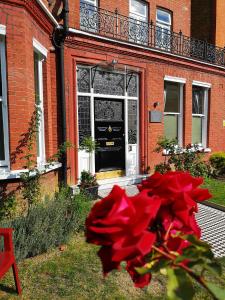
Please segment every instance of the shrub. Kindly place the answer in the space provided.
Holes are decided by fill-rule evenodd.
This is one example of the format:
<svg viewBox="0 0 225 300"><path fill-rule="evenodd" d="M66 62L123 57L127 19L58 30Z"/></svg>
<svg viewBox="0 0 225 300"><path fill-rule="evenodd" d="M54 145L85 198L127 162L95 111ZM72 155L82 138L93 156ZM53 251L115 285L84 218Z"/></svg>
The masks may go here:
<svg viewBox="0 0 225 300"><path fill-rule="evenodd" d="M0 192L0 220L4 218L8 218L12 217L16 209L16 198L14 193L11 193L7 195L2 195Z"/></svg>
<svg viewBox="0 0 225 300"><path fill-rule="evenodd" d="M91 205L84 195L80 194L73 197L68 189L63 188L60 192L55 195L54 199L44 201L45 202L32 205L29 210L27 215L0 223L0 227L10 227L14 228L14 237L13 237L16 256L17 260L18 260L37 255L46 251L50 248L66 242L70 238L71 234L84 228L84 222Z"/></svg>
<svg viewBox="0 0 225 300"><path fill-rule="evenodd" d="M211 155L209 159L211 164L213 168L213 171L214 175L225 175L225 152L220 151L222 152L217 152Z"/></svg>
<svg viewBox="0 0 225 300"><path fill-rule="evenodd" d="M174 169L177 171L188 171L193 176L197 177L202 176L207 177L210 173L208 164L203 160L203 153L199 149L199 145L190 145L190 144L183 148L177 145L177 140L170 140L165 138L161 138L158 142L155 152L160 153L166 150L167 154L165 155L165 159L164 163L161 163L155 166L155 170L163 174L169 171Z"/></svg>

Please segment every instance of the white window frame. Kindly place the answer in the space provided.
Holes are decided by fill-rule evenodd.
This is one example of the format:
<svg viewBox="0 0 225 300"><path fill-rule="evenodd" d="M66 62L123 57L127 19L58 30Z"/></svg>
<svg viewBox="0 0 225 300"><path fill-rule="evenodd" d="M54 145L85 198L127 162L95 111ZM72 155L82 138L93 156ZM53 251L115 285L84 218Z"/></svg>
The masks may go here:
<svg viewBox="0 0 225 300"><path fill-rule="evenodd" d="M8 170L10 166L9 151L9 138L8 119L8 115L7 94L7 89L6 68L6 55L5 40L6 28L4 25L0 25L0 52L1 64L1 68L0 73L1 71L2 85L2 98L0 95L0 102L2 102L3 126L4 142L5 160L0 160L0 167L1 167ZM1 174L1 169L0 172Z"/></svg>
<svg viewBox="0 0 225 300"><path fill-rule="evenodd" d="M171 32L172 26L172 13L169 11L165 9L161 8L157 8L156 13L156 33L158 28L158 31L160 27L161 35L161 40L163 40L165 35L164 30L168 30L166 31ZM158 11L161 11L168 14L170 19L170 22L168 23L163 21L159 19L158 18ZM159 45L161 44L158 45L157 36L155 41L156 45L157 46L161 48L165 48ZM169 47L165 49L168 50L170 50L170 45Z"/></svg>
<svg viewBox="0 0 225 300"><path fill-rule="evenodd" d="M97 6L98 2L97 4L98 0L81 0L81 2L83 2L97 7Z"/></svg>
<svg viewBox="0 0 225 300"><path fill-rule="evenodd" d="M140 21L144 22L148 22L148 8L147 3L144 2L140 0L130 0L129 3L129 16L134 19ZM134 1L138 3L138 2L142 4L143 4L144 7L145 5L145 15L139 14L141 13L134 12L133 13L131 9L132 7L132 1Z"/></svg>
<svg viewBox="0 0 225 300"><path fill-rule="evenodd" d="M170 78L169 76L165 76L164 81L164 106L165 104L165 96L166 98L165 91L165 84L166 82L171 83L175 83L179 84L179 103L180 111L179 113L171 112L165 112L165 108L164 111L164 116L167 115L177 115L178 117L178 146L182 147L183 145L183 100L184 88L184 84L186 81L185 79L181 78L171 77L171 80L169 80Z"/></svg>
<svg viewBox="0 0 225 300"><path fill-rule="evenodd" d="M204 89L204 103L203 108L204 110L204 114L193 114L193 110L192 113L192 119L193 121L193 117L201 117L202 121L202 134L201 132L202 139L202 143L199 143L198 146L201 147L206 148L207 146L208 128L208 111L209 93L209 89L211 88L211 84L207 83L197 82L199 81L193 81L192 85L192 89L194 87L198 87ZM193 92L192 94L192 102L193 100Z"/></svg>
<svg viewBox="0 0 225 300"><path fill-rule="evenodd" d="M39 98L40 102L37 107L40 109L40 118L39 127L38 138L37 136L39 143L39 157L37 154L37 166L39 167L43 166L46 162L45 143L45 136L44 115L44 111L43 82L43 61L46 59L48 50L43 46L35 39L33 39L33 43L34 53L38 54L39 57L38 62L38 76L39 94Z"/></svg>
<svg viewBox="0 0 225 300"><path fill-rule="evenodd" d="M132 26L140 26L146 29L147 33L147 35L144 40L136 39L137 38L133 39L130 35L129 40L132 42L139 44L143 44L147 45L148 43L149 36L148 19L148 7L147 3L142 1L143 0L129 0L129 20L130 18L129 25L129 33ZM143 15L139 13L135 12L132 11L132 1L134 1L138 3L141 3L145 8L145 14Z"/></svg>

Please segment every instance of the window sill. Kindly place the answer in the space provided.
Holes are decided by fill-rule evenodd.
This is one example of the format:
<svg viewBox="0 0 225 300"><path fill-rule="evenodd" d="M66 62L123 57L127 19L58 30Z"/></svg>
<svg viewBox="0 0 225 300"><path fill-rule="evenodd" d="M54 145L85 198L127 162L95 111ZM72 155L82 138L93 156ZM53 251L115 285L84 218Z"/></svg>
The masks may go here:
<svg viewBox="0 0 225 300"><path fill-rule="evenodd" d="M21 173L25 173L29 171L26 169L19 170L15 170L11 171L7 169L2 169L4 170L0 170L0 180L7 180L18 179L21 177ZM53 162L55 163L47 163L44 165L38 167L39 172L42 174L48 173L54 170L61 168L62 164L58 162ZM36 174L35 170L31 175L35 175Z"/></svg>
<svg viewBox="0 0 225 300"><path fill-rule="evenodd" d="M209 148L199 147L198 150L197 150L193 148L189 149L193 152L195 152L199 151L201 153L211 153L211 148ZM162 153L163 156L167 156L169 155L169 151L165 149L164 149ZM182 150L178 150L176 154L180 154L184 153L185 149L180 149Z"/></svg>

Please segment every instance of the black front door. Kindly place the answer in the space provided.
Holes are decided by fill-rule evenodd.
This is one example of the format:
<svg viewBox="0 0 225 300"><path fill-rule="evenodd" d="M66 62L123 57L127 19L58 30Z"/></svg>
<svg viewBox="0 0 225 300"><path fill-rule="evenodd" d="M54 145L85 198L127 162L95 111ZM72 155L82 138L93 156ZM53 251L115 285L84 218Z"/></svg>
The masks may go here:
<svg viewBox="0 0 225 300"><path fill-rule="evenodd" d="M95 156L95 166L96 172L115 170L125 170L125 145L124 122L124 101L122 100L95 98L94 103L95 132L95 139L98 144L98 147Z"/></svg>

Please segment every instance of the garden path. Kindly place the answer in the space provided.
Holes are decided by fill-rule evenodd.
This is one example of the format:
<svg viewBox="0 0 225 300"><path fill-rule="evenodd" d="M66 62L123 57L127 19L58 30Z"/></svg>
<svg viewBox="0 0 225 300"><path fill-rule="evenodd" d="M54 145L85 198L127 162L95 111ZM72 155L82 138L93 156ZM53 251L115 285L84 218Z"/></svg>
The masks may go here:
<svg viewBox="0 0 225 300"><path fill-rule="evenodd" d="M225 212L216 209L199 203L199 211L196 215L197 220L200 227L202 231L202 239L209 243L212 247L213 252L216 257L221 257L225 256ZM125 189L128 195L131 196L135 195L138 191L136 185L125 186ZM99 196L104 197L108 195L111 189L99 190Z"/></svg>

